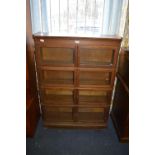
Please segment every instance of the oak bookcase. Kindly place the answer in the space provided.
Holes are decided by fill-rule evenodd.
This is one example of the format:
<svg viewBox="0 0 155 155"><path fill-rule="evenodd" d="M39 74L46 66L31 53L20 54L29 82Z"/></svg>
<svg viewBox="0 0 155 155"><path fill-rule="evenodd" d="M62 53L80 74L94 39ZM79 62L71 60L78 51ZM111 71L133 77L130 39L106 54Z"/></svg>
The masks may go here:
<svg viewBox="0 0 155 155"><path fill-rule="evenodd" d="M97 128L102 128L107 126L107 122L109 115L109 109L111 101L111 98L116 70L116 66L118 54L120 48L121 38L114 36L109 37L104 36L100 37L87 37L65 36L51 36L47 34L42 34L38 33L33 36L35 43L35 53L37 70L39 91L42 110L42 114L44 125L50 127L54 127Z"/></svg>

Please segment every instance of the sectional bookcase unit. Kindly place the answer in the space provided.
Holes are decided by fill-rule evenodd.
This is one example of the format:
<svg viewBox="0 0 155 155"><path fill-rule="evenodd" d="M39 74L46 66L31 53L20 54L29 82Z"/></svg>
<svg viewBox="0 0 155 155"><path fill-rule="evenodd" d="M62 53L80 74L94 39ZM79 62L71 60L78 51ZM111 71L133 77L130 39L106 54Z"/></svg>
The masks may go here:
<svg viewBox="0 0 155 155"><path fill-rule="evenodd" d="M107 122L109 115L109 110L115 75L117 59L121 41L120 37L113 36L109 37L78 37L50 36L47 34L38 34L40 33L34 35L35 47L35 52L37 71L39 91L42 110L42 115L43 121L45 126L54 127L65 127L102 128L107 126Z"/></svg>

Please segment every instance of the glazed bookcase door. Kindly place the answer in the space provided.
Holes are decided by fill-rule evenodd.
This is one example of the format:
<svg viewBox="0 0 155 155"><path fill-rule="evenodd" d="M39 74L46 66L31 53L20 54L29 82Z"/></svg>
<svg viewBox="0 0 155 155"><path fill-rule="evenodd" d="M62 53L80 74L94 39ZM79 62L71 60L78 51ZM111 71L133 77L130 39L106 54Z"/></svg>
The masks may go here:
<svg viewBox="0 0 155 155"><path fill-rule="evenodd" d="M75 79L74 75L74 71L72 70L55 70L51 68L49 69L47 69L39 70L39 77L42 84L55 86L59 85L60 86L73 86L74 84L74 79Z"/></svg>
<svg viewBox="0 0 155 155"><path fill-rule="evenodd" d="M113 66L115 65L115 61L114 61L116 54L115 55L116 50L115 48L109 47L103 47L95 46L96 47L87 46L89 47L85 46L79 46L79 64L82 68L83 66L88 67L94 67L109 66Z"/></svg>
<svg viewBox="0 0 155 155"><path fill-rule="evenodd" d="M111 93L110 91L102 90L90 90L84 89L86 90L79 90L78 95L78 104L81 105L89 105L93 107L102 107L106 106L110 104L109 102L111 98Z"/></svg>
<svg viewBox="0 0 155 155"><path fill-rule="evenodd" d="M113 77L113 72L109 71L84 71L81 70L79 73L79 83L81 87L90 87L88 86L95 87L108 87L108 86L110 87L113 83L112 79Z"/></svg>
<svg viewBox="0 0 155 155"><path fill-rule="evenodd" d="M64 106L60 107L44 106L42 106L43 114L43 119L46 125L47 122L47 124L51 124L57 122L55 123L61 122L59 123L68 122L73 122L72 113L72 107L62 107Z"/></svg>
<svg viewBox="0 0 155 155"><path fill-rule="evenodd" d="M74 90L68 89L48 88L43 88L41 91L41 103L44 105L53 105L57 106L64 105L74 105L75 99L74 100L75 95L74 94Z"/></svg>
<svg viewBox="0 0 155 155"><path fill-rule="evenodd" d="M38 53L40 64L44 65L57 66L74 66L74 60L75 48L71 47L40 47L39 49L39 53Z"/></svg>
<svg viewBox="0 0 155 155"><path fill-rule="evenodd" d="M80 122L95 123L105 123L105 108L100 108L84 107L79 107L78 110L78 121Z"/></svg>

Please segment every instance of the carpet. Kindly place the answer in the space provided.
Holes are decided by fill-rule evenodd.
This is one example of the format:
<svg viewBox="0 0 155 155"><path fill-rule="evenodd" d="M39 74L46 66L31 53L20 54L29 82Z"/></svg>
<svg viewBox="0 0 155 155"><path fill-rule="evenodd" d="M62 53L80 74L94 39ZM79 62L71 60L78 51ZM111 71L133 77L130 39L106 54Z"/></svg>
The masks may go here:
<svg viewBox="0 0 155 155"><path fill-rule="evenodd" d="M109 119L108 123L108 127L109 128L93 130L95 129L55 129L47 128L43 127L42 120L39 121L37 129L34 138L27 138L26 141L26 154L29 155L128 155L129 153L129 144L127 143L123 144L119 142L114 128L111 119Z"/></svg>

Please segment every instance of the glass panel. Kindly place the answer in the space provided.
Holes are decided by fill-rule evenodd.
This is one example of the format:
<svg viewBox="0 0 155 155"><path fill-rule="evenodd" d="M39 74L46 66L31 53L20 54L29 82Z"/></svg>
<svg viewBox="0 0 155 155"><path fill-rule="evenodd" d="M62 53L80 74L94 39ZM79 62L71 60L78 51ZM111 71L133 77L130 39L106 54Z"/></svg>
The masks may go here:
<svg viewBox="0 0 155 155"><path fill-rule="evenodd" d="M48 64L60 66L58 65L72 65L74 63L73 60L74 49L68 48L64 48L65 47L61 48L41 48L41 59L43 64Z"/></svg>
<svg viewBox="0 0 155 155"><path fill-rule="evenodd" d="M74 81L73 78L74 80L73 76L74 78L74 73L71 71L63 71L47 70L43 70L42 73L42 80L41 80L42 82L48 84L57 85L61 84L59 85L66 84L64 85L70 84L68 85L73 85Z"/></svg>
<svg viewBox="0 0 155 155"><path fill-rule="evenodd" d="M79 108L78 111L78 120L81 121L86 122L84 121L89 122L93 122L95 123L104 122L104 108Z"/></svg>
<svg viewBox="0 0 155 155"><path fill-rule="evenodd" d="M79 93L79 104L86 104L90 103L88 104L100 103L104 105L105 103L105 106L108 102L108 98L109 96L108 92L104 91L92 90L80 90Z"/></svg>
<svg viewBox="0 0 155 155"><path fill-rule="evenodd" d="M113 64L114 50L110 49L103 49L99 48L101 49L93 48L92 49L86 48L80 48L80 65L84 65L89 66L89 65L93 66L92 65L96 66L111 65Z"/></svg>
<svg viewBox="0 0 155 155"><path fill-rule="evenodd" d="M73 91L71 90L66 90L50 89L46 89L43 91L42 98L43 104L64 104L68 103L69 104L73 104Z"/></svg>
<svg viewBox="0 0 155 155"><path fill-rule="evenodd" d="M81 71L80 74L80 85L100 85L98 86L106 85L110 85L111 79L111 72L95 72Z"/></svg>
<svg viewBox="0 0 155 155"><path fill-rule="evenodd" d="M70 121L68 122L72 121L72 108L64 107L58 108L52 107L48 107L50 106L46 107L45 106L41 109L43 109L43 117L44 121L48 123L59 122Z"/></svg>

